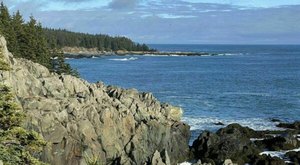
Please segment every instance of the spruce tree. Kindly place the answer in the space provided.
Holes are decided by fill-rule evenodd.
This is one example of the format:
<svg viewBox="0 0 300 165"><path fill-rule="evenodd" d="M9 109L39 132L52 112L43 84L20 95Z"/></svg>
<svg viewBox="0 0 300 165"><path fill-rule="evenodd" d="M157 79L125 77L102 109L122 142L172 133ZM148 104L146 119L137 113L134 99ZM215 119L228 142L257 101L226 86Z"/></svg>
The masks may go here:
<svg viewBox="0 0 300 165"><path fill-rule="evenodd" d="M0 159L5 165L28 164L36 165L40 165L45 164L36 158L32 155L39 155L44 147L46 146L46 142L42 139L40 135L34 131L30 131L23 128L22 126L25 116L24 112L21 109L16 103L15 98L10 88L0 82ZM0 48L0 72L7 71L9 70L9 66L4 60L2 50L3 52L3 48Z"/></svg>
<svg viewBox="0 0 300 165"><path fill-rule="evenodd" d="M14 51L15 48L17 44L16 34L12 26L11 21L11 17L9 13L8 9L1 1L0 10L0 27L1 31L0 31L5 37L7 41L8 45L8 49Z"/></svg>
<svg viewBox="0 0 300 165"><path fill-rule="evenodd" d="M14 51L12 51L15 57L21 57L21 52L20 48L25 42L24 38L26 37L25 34L26 36L24 29L24 21L19 11L18 11L13 15L12 19L11 24L16 35L16 42L11 46L13 50Z"/></svg>

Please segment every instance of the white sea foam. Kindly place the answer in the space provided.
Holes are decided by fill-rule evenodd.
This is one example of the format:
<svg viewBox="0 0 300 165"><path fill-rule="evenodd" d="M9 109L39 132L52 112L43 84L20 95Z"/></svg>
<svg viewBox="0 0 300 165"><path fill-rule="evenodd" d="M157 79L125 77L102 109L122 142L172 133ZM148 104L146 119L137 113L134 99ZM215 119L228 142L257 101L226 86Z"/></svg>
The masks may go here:
<svg viewBox="0 0 300 165"><path fill-rule="evenodd" d="M188 162L184 162L182 163L178 164L180 165L192 165L192 163Z"/></svg>
<svg viewBox="0 0 300 165"><path fill-rule="evenodd" d="M239 119L223 119L211 117L183 117L182 120L187 123L191 126L191 130L211 130L216 129L221 127L213 123L218 123L220 122L226 125L232 124L233 123L237 123L243 126L246 126L251 128L255 130L281 130L281 128L276 127L276 123L268 121L266 121L266 119L257 118Z"/></svg>
<svg viewBox="0 0 300 165"><path fill-rule="evenodd" d="M250 138L250 141L261 141L265 139L266 138Z"/></svg>
<svg viewBox="0 0 300 165"><path fill-rule="evenodd" d="M295 152L299 152L300 150L300 148L296 148L298 149L289 150L275 151L265 151L260 153L260 155L268 155L272 157L277 157L283 159L284 159L284 155L288 152L295 151Z"/></svg>
<svg viewBox="0 0 300 165"><path fill-rule="evenodd" d="M107 60L118 61L131 61L139 59L136 57L131 57L129 58L121 58L109 59Z"/></svg>
<svg viewBox="0 0 300 165"><path fill-rule="evenodd" d="M244 53L220 53L216 55L220 56L231 56L244 55Z"/></svg>
<svg viewBox="0 0 300 165"><path fill-rule="evenodd" d="M168 55L161 55L147 54L142 55L144 56L157 57L163 57Z"/></svg>
<svg viewBox="0 0 300 165"><path fill-rule="evenodd" d="M217 54L199 54L199 57L203 57L218 56L232 56L241 55L245 55L242 53L219 53ZM142 56L147 56L162 57L172 56L174 57L187 56L189 55L181 54L160 54L162 55L158 54L145 54Z"/></svg>
<svg viewBox="0 0 300 165"><path fill-rule="evenodd" d="M201 55L202 56L237 56L244 55L244 53L217 53L219 54L215 54Z"/></svg>
<svg viewBox="0 0 300 165"><path fill-rule="evenodd" d="M171 54L169 55L165 55L151 54L145 54L142 56L156 57L166 57L170 56L175 57L186 56L188 55Z"/></svg>

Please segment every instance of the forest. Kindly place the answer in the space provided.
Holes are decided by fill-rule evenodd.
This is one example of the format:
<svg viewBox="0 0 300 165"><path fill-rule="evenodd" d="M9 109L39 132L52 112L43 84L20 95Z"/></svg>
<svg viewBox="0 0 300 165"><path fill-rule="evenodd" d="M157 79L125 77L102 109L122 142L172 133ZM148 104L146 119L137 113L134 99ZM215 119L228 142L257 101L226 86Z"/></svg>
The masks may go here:
<svg viewBox="0 0 300 165"><path fill-rule="evenodd" d="M51 71L59 74L63 73L78 76L78 72L72 68L69 64L65 62L62 50L63 47L73 47L96 48L100 51L115 51L119 50L134 51L153 51L145 44L138 44L127 38L118 36L114 37L108 35L98 34L89 34L72 32L64 29L57 29L43 28L41 24L32 15L29 19L29 21L25 21L19 10L11 14L6 6L2 2L0 6L0 34L4 36L7 42L8 50L17 58L24 58L43 65Z"/></svg>
<svg viewBox="0 0 300 165"><path fill-rule="evenodd" d="M77 47L92 48L96 48L100 51L116 51L120 50L135 51L154 51L149 48L146 44L141 44L133 42L130 38L122 37L118 36L114 37L107 35L102 34L98 34L92 35L94 34L79 33L68 31L64 29L52 29L46 28L45 27L44 32L49 43L55 43L56 46L60 48L67 47Z"/></svg>
<svg viewBox="0 0 300 165"><path fill-rule="evenodd" d="M7 7L2 2L0 6L0 34L4 36L7 42L7 46L9 51L17 58L24 58L43 65L53 72L59 73L59 74L63 73L78 76L77 71L72 69L69 64L64 61L64 55L54 43L52 43L47 39L42 26L32 15L29 20L30 21L25 22L19 10L11 15Z"/></svg>

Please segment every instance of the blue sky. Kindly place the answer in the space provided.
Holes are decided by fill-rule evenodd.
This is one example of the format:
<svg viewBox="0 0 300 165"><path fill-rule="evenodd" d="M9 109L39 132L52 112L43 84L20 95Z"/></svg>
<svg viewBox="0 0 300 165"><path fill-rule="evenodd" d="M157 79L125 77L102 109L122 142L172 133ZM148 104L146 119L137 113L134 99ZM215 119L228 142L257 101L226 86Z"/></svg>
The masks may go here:
<svg viewBox="0 0 300 165"><path fill-rule="evenodd" d="M114 35L126 36L138 42L149 43L201 44L300 44L300 0L212 0L50 0L4 0L4 3L13 11L20 10L27 19L31 14L40 21L44 26L56 28L63 28L74 31L89 33L100 33Z"/></svg>

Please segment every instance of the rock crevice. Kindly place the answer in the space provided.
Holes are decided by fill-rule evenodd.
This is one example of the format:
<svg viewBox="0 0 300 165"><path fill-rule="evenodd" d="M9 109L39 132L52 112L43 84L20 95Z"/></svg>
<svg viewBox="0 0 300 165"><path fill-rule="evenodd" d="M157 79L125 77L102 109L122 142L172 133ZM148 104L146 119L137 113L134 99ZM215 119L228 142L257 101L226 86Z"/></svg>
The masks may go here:
<svg viewBox="0 0 300 165"><path fill-rule="evenodd" d="M49 142L49 147L44 150L42 160L52 164L86 164L85 157L96 156L102 164L142 164L150 162L155 152L167 152L168 161L172 164L182 161L187 158L189 152L188 141L190 135L189 126L179 121L183 112L180 108L165 104L160 103L151 93L141 93L134 89L123 89L118 87L106 86L101 82L94 84L89 83L81 79L67 75L59 75L52 73L46 68L40 65L24 59L15 59L7 50L4 38L1 38L1 45L6 59L10 64L11 70L6 72L1 72L0 77L1 81L11 86L21 106L27 115L26 127L33 129L41 134L45 140Z"/></svg>

